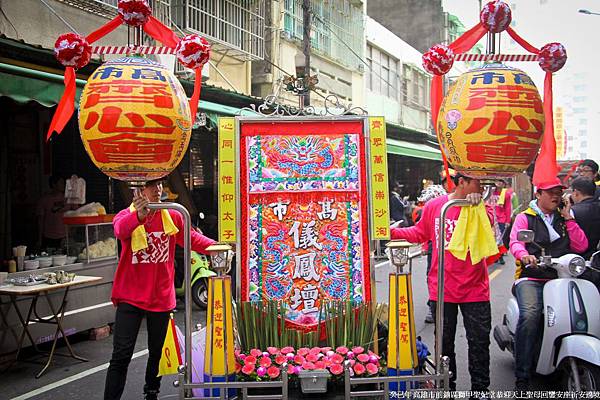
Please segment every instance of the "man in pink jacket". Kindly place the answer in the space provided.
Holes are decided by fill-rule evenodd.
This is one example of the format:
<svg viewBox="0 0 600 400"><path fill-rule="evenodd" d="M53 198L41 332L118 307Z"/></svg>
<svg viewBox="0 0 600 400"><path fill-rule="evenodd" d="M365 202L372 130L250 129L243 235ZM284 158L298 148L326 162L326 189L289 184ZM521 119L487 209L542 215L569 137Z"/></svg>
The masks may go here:
<svg viewBox="0 0 600 400"><path fill-rule="evenodd" d="M157 399L161 378L157 377L160 358L170 316L170 312L175 308L176 303L174 287L174 253L176 244L183 246L183 219L179 212L171 210L151 210L147 208L148 202L159 202L162 194L162 180L147 182L140 195L136 195L133 200L133 206L118 213L113 220L115 235L121 242L121 253L114 279L111 299L116 307L112 356L107 373L104 400L120 399L125 386L128 366L132 357L142 319L146 318L148 334L148 358L145 376L144 399L151 400ZM192 250L204 253L206 248L215 242L192 229L191 234ZM135 234L138 240L131 240Z"/></svg>
<svg viewBox="0 0 600 400"><path fill-rule="evenodd" d="M522 391L529 390L529 380L535 355L534 346L540 334L543 306L543 286L548 280L557 278L557 272L551 268L536 268L537 259L542 253L536 246L518 241L516 236L520 230L532 230L535 234L535 242L544 248L546 254L556 258L569 253L580 253L586 251L588 244L587 238L574 219L569 202L561 203L564 187L557 177L552 181L538 185L535 195L536 199L530 202L529 208L516 216L510 235L510 250L516 260L516 269L514 291L519 307L519 317L515 337L515 361L516 390Z"/></svg>
<svg viewBox="0 0 600 400"><path fill-rule="evenodd" d="M457 374L454 342L459 307L463 316L468 344L468 360L472 391L487 392L490 383L489 372L489 353L491 322L490 293L487 267L484 260L474 264L468 254L465 261L457 259L447 250L445 254L444 311L442 354L449 357L452 375L450 379L450 390L456 390L456 378ZM391 230L391 239L404 239L413 243L432 242L432 262L428 277L429 298L433 305L434 311L437 297L438 243L440 228L440 217L442 206L451 199L466 199L474 206L481 201L481 188L479 180L458 174L453 177L456 187L455 192L428 201L423 208L422 216L415 226L407 228L395 228ZM446 244L450 241L460 213L460 208L455 207L448 210L446 217Z"/></svg>

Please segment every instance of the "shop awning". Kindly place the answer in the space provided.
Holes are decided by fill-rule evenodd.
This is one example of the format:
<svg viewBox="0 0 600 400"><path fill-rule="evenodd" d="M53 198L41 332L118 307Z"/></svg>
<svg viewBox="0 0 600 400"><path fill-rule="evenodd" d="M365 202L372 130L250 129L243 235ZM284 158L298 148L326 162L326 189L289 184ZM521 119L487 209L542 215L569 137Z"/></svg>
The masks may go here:
<svg viewBox="0 0 600 400"><path fill-rule="evenodd" d="M0 96L6 96L21 104L33 101L50 108L59 102L64 90L63 76L58 74L32 69L10 64L0 63ZM86 81L81 79L76 79L77 91L75 98L77 107L83 86L85 85Z"/></svg>
<svg viewBox="0 0 600 400"><path fill-rule="evenodd" d="M442 161L441 153L439 149L434 148L424 144L411 142L388 138L386 141L387 147L387 152L391 154L400 155L424 159Z"/></svg>
<svg viewBox="0 0 600 400"><path fill-rule="evenodd" d="M219 116L232 116L239 115L240 109L236 107L229 106L216 103L200 99L199 104L199 111L205 113L212 126L218 127L218 120Z"/></svg>

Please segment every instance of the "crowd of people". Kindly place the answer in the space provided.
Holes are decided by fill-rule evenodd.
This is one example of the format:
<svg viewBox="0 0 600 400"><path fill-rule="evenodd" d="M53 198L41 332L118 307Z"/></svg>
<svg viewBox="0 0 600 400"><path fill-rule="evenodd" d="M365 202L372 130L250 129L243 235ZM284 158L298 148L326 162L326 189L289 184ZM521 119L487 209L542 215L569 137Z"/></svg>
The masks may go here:
<svg viewBox="0 0 600 400"><path fill-rule="evenodd" d="M470 253L462 260L446 248L445 263L443 339L442 353L450 357L450 389L455 390L457 372L454 347L458 309L462 313L468 345L468 368L471 378L471 391L486 392L489 386L489 354L491 319L488 268L490 262L507 263L501 254L508 249L515 259L515 281L513 287L520 310L515 341L515 390L529 390L535 355L535 340L539 337L542 314L542 291L546 281L557 278L556 270L536 268L541 251L537 246L519 241L518 232L526 229L535 232L535 242L544 248L546 254L556 257L569 253L581 254L587 260L598 247L600 239L600 181L597 162L587 159L580 163L574 176L569 178L566 186L557 178L534 187L534 198L523 207L506 180L497 180L492 194L486 201L486 209L490 228L495 237L501 257L476 259ZM434 304L437 297L437 275L438 237L440 230L440 209L451 199L465 199L472 205L480 204L482 188L479 180L458 173L451 175L456 187L449 195L442 192L419 201L414 226L392 227L391 232L392 239L404 239L414 243L426 243L431 251L428 260L428 283L430 304ZM452 207L447 213L445 234L448 243L457 229L460 210ZM600 289L600 273L587 270L583 277L593 282ZM426 320L433 322L429 315Z"/></svg>

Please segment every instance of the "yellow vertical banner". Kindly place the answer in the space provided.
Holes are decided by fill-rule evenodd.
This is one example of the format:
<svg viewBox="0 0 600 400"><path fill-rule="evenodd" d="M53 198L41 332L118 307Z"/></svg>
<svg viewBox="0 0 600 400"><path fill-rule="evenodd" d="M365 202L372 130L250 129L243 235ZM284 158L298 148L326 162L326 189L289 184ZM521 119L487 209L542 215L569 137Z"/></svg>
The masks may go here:
<svg viewBox="0 0 600 400"><path fill-rule="evenodd" d="M231 285L231 279L228 275L221 277L212 277L209 279L206 336L204 376L222 377L226 375L231 375L235 373L235 365L232 308ZM225 363L226 353L227 355L227 369Z"/></svg>
<svg viewBox="0 0 600 400"><path fill-rule="evenodd" d="M369 129L369 143L370 187L371 235L371 240L389 240L390 236L389 194L388 183L386 136L386 132L385 121L383 117L368 117Z"/></svg>
<svg viewBox="0 0 600 400"><path fill-rule="evenodd" d="M218 200L219 226L218 237L220 242L236 242L237 238L236 226L237 224L236 201L236 169L235 126L235 118L231 117L219 118L218 143Z"/></svg>
<svg viewBox="0 0 600 400"><path fill-rule="evenodd" d="M412 370L417 367L418 361L416 347L416 341L411 283L411 277L407 274L396 275L390 273L389 280L389 311L388 322L389 326L388 347L388 368L396 370ZM399 357L396 356L399 350Z"/></svg>

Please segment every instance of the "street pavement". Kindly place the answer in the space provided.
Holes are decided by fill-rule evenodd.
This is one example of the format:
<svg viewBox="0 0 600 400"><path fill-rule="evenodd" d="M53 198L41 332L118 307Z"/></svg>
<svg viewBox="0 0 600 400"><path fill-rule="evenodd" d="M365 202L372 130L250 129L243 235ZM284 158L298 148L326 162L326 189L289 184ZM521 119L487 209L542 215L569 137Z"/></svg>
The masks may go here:
<svg viewBox="0 0 600 400"><path fill-rule="evenodd" d="M80 355L89 359L89 362L82 363L66 357L57 357L51 368L39 380L34 377L43 364L22 360L0 375L0 398L12 399L59 400L65 399L82 400L101 399L103 391L107 365L112 351L112 337L97 341L84 340L80 337L75 337L74 350ZM423 322L427 312L426 257L418 257L413 260L413 291L415 300L414 307L417 333L429 347L432 354L434 346L434 325ZM514 264L512 257L508 255L505 266L496 264L490 267L490 272L492 307L492 326L501 322L513 280ZM127 400L141 400L147 354L147 335L144 323L142 324L133 359L129 368L127 384L122 399ZM491 337L490 353L491 357L491 390L512 390L514 386L513 363L512 355L507 352L502 352ZM456 343L458 373L457 390L470 390L470 380L467 365L467 344L461 317L458 325ZM387 302L388 291L386 278L391 271L389 263L382 262L377 265L375 273L378 302ZM161 390L160 399L176 399L178 394L177 389L171 386L176 377L164 377ZM550 379L539 379L534 382L535 390L551 390L556 384ZM204 312L194 307L193 324L203 323L206 317ZM175 314L177 325L183 328L183 314L179 312Z"/></svg>

